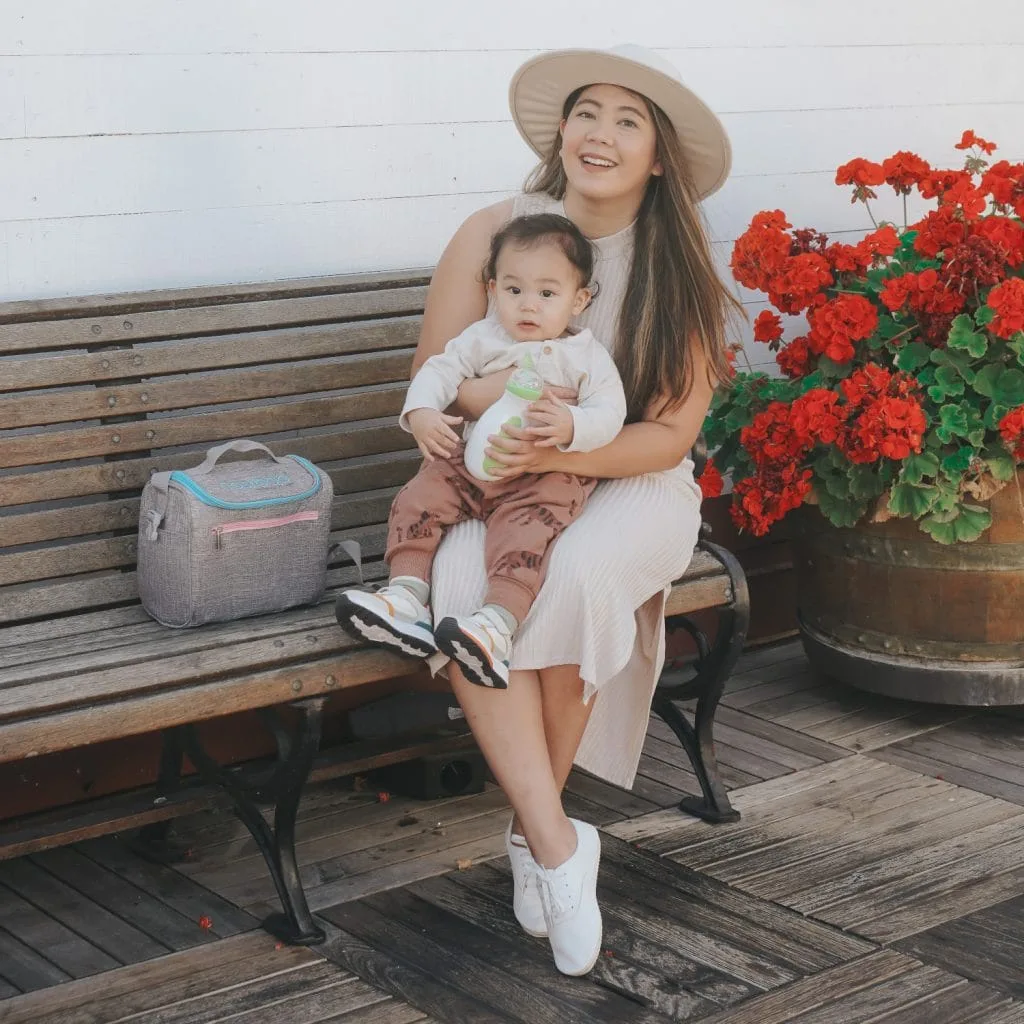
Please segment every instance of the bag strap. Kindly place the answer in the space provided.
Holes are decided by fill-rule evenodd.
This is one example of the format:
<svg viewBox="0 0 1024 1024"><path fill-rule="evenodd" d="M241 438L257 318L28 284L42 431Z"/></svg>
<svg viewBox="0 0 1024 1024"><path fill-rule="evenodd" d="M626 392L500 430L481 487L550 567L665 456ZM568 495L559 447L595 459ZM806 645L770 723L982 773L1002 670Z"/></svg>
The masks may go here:
<svg viewBox="0 0 1024 1024"><path fill-rule="evenodd" d="M361 547L358 541L348 539L340 540L331 545L328 553L330 557L336 550L340 549L352 560L355 565L357 575L360 586L365 585L362 567Z"/></svg>

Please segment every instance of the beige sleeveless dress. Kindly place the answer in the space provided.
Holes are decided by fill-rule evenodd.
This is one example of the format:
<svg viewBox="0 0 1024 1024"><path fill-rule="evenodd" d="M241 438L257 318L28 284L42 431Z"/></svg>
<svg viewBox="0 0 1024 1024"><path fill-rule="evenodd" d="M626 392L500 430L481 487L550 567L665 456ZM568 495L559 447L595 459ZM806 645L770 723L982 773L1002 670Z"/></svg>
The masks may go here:
<svg viewBox="0 0 1024 1024"><path fill-rule="evenodd" d="M646 732L654 688L664 663L664 601L672 582L687 569L700 527L700 492L693 479L693 465L689 458L672 470L599 483L581 516L556 541L541 592L515 639L511 663L512 670L535 670L564 664L579 665L587 702L599 694L576 760L578 766L625 789L633 785ZM470 614L482 604L486 590L483 524L469 521L452 529L440 547L433 567L432 600L435 622L446 616ZM633 234L631 227L611 236L595 240L597 296L574 325L589 328L609 349L613 342L631 263ZM513 201L513 215L542 212L564 213L561 202L544 195L520 195ZM431 661L435 672L445 662L442 656Z"/></svg>

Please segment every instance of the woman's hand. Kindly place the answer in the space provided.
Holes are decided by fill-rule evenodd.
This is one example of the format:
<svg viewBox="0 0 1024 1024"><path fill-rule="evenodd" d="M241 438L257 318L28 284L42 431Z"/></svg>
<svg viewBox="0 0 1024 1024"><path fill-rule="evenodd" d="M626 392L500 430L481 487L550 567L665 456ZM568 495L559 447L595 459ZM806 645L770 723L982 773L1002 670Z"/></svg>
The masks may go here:
<svg viewBox="0 0 1024 1024"><path fill-rule="evenodd" d="M504 371L499 371L480 378L470 378L463 381L458 390L458 396L453 408L470 421L478 420L488 408L501 398L504 393L506 383L514 371L514 367Z"/></svg>
<svg viewBox="0 0 1024 1024"><path fill-rule="evenodd" d="M500 466L491 470L491 475L501 479L510 479L526 474L535 474L560 471L563 454L556 448L539 446L526 429L518 429L507 425L502 428L502 433L488 436L489 446L485 453Z"/></svg>

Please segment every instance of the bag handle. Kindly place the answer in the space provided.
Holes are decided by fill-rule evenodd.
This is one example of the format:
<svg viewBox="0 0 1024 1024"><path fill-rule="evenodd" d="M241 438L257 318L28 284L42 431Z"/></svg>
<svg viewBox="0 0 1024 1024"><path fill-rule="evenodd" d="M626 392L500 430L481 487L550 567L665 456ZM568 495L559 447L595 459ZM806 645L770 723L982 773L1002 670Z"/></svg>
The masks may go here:
<svg viewBox="0 0 1024 1024"><path fill-rule="evenodd" d="M279 464L286 464L286 459L275 455L265 444L247 439L239 439L229 441L209 449L203 462L198 466L188 471L190 475L197 476L208 475L213 469L221 458L229 452L241 452L260 451Z"/></svg>
<svg viewBox="0 0 1024 1024"><path fill-rule="evenodd" d="M223 456L229 452L239 452L260 451L279 464L286 464L286 459L275 455L266 445L249 439L235 439L209 449L203 462L198 466L187 471L191 476L201 476L208 475ZM156 493L155 508L149 511L147 519L147 540L156 541L158 536L158 530L166 513L168 498L168 487L172 473L166 471L152 474L149 481Z"/></svg>

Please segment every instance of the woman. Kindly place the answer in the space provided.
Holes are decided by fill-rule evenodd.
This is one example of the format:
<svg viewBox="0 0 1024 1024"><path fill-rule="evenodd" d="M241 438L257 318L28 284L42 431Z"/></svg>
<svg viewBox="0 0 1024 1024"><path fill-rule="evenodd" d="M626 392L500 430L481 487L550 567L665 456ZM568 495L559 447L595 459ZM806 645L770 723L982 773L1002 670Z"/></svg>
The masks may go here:
<svg viewBox="0 0 1024 1024"><path fill-rule="evenodd" d="M718 279L696 203L722 185L730 165L729 141L717 117L679 81L676 70L649 51L626 45L610 51L569 51L541 55L519 69L509 89L513 117L522 135L543 160L522 195L477 212L460 227L436 266L413 371L487 310L482 274L491 235L513 216L541 211L564 213L595 244L598 295L576 324L591 329L615 356L630 404L627 424L611 445L586 454L535 446L528 431L509 431L511 439L492 438L490 453L511 474L563 471L602 479L588 507L555 545L545 585L514 643L508 690L491 690L471 684L450 664L449 678L478 742L515 812L506 837L513 872L515 914L528 933L548 936L559 971L575 975L588 973L600 952L601 922L595 891L600 845L596 829L565 816L560 794L574 762L626 788L633 782L664 653L664 594L690 561L700 525L700 496L687 455L701 428L715 384L728 374L724 325L735 301ZM433 574L434 619L467 613L479 604L486 585L481 524L469 522L452 530L439 551ZM475 420L502 394L506 374L464 382L454 412Z"/></svg>

